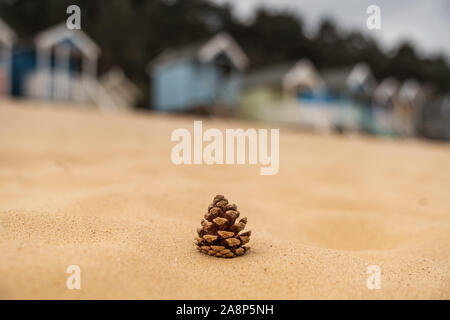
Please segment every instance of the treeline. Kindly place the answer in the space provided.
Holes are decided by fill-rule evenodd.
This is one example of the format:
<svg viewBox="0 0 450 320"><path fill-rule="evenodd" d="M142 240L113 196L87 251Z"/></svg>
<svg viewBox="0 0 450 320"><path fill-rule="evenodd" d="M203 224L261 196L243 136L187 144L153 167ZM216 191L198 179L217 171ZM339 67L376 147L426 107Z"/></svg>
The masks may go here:
<svg viewBox="0 0 450 320"><path fill-rule="evenodd" d="M375 40L358 31L342 33L332 20L324 20L320 23L317 33L311 37L306 36L303 23L300 17L289 12L271 12L260 8L252 21L241 21L233 16L231 7L218 5L205 0L68 0L0 0L0 16L18 32L20 39L29 39L38 31L66 20L66 8L72 4L80 5L82 16L82 29L98 43L102 50L99 71L103 72L115 65L121 66L129 77L138 85L144 94L140 107L148 107L149 79L145 71L146 64L165 48L185 45L210 36L221 30L226 30L234 36L249 56L252 68L295 60L302 57L306 57L313 61L319 69L347 65L366 60L379 80L391 75L401 80L412 77L435 88L439 92L450 92L450 67L444 55L425 58L419 56L412 43L403 43L389 52L383 51Z"/></svg>

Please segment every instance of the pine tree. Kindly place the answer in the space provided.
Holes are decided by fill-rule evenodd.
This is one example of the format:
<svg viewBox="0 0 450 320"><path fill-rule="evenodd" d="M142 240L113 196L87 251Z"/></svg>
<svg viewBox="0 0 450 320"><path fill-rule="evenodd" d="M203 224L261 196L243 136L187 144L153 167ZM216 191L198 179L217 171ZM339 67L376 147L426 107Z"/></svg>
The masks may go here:
<svg viewBox="0 0 450 320"><path fill-rule="evenodd" d="M213 200L213 203L209 205L208 210L201 222L201 226L197 230L198 237L194 241L199 251L212 256L226 258L230 258L244 254L251 248L243 245L248 243L250 239L251 231L242 232L246 225L247 221L246 217L240 219L239 222L235 223L240 214L235 204L229 204L227 199L222 195L216 195Z"/></svg>

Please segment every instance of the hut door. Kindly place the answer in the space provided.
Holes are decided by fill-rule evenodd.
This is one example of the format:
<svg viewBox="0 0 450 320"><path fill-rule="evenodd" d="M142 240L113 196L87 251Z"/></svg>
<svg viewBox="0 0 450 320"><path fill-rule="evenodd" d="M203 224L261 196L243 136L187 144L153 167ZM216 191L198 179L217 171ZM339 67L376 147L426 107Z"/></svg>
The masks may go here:
<svg viewBox="0 0 450 320"><path fill-rule="evenodd" d="M215 58L213 62L217 71L218 69L216 88L216 103L223 104L228 104L233 102L233 81L234 67L228 56L222 53Z"/></svg>

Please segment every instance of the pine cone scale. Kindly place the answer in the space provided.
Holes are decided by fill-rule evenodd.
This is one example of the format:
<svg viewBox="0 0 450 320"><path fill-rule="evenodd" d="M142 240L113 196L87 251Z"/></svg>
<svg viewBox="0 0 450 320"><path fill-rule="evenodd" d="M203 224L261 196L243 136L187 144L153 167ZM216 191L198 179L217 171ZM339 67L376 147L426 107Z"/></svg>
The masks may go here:
<svg viewBox="0 0 450 320"><path fill-rule="evenodd" d="M229 238L233 236L234 236L234 232L226 231L218 231L219 236L224 239Z"/></svg>
<svg viewBox="0 0 450 320"><path fill-rule="evenodd" d="M208 205L208 210L201 222L201 227L196 229L198 237L195 238L194 242L200 252L216 257L229 258L245 254L251 247L243 246L248 243L250 239L251 231L241 232L245 227L247 222L247 218L241 218L238 223L234 223L240 214L235 204L230 204L226 198L222 195L216 195L213 200L212 204Z"/></svg>

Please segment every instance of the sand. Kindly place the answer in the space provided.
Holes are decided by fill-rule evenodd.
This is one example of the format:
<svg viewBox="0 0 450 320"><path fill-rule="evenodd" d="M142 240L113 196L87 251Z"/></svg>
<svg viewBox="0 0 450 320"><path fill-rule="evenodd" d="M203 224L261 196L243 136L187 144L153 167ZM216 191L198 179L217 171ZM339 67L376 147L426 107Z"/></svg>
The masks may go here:
<svg viewBox="0 0 450 320"><path fill-rule="evenodd" d="M192 130L194 119L151 114L106 114L73 106L0 100L0 298L51 299L121 298L128 299L414 299L420 298L450 299L450 144L410 140L398 141L364 137L345 137L297 132L286 128L280 130L280 172L274 176L260 176L258 165L174 166L170 160L172 129L184 127ZM192 241L201 218L214 195L219 193L236 203L242 215L248 217L247 229L252 229L251 250L246 256L227 260L210 257L196 252ZM68 265L78 265L81 270L81 290L69 290L66 286ZM369 290L366 284L368 265L378 265L381 269L381 289ZM252 125L233 121L204 119L204 127L231 128Z"/></svg>

